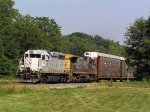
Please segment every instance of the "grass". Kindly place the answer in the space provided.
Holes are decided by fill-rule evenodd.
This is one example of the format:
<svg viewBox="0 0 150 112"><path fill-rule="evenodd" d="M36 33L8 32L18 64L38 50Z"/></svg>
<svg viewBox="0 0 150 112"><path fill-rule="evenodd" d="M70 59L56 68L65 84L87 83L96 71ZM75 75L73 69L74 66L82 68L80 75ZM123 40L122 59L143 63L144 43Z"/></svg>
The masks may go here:
<svg viewBox="0 0 150 112"><path fill-rule="evenodd" d="M5 77L0 75L0 83L16 83L20 81L14 77L10 76L5 76Z"/></svg>
<svg viewBox="0 0 150 112"><path fill-rule="evenodd" d="M128 82L118 83L120 82L113 83L112 87L111 88L108 82L102 82L98 84L95 83L88 87L69 88L65 89L50 89L45 85L41 85L37 88L36 89L32 89L16 84L0 85L0 112L150 112L150 83L148 82Z"/></svg>

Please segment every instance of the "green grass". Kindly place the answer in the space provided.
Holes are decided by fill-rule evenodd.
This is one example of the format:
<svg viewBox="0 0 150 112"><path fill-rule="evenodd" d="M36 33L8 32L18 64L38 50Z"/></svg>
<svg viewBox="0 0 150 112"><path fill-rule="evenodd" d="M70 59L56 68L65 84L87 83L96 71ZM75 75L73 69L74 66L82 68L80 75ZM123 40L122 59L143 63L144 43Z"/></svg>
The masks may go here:
<svg viewBox="0 0 150 112"><path fill-rule="evenodd" d="M88 87L71 88L65 89L48 89L45 84L36 89L31 89L17 85L14 85L0 86L0 112L150 112L150 83L148 82L132 82L126 83L128 82L120 83L113 83L113 87L110 87L108 82L103 82L99 84L93 84L92 86Z"/></svg>
<svg viewBox="0 0 150 112"><path fill-rule="evenodd" d="M16 77L10 76L5 76L5 77L0 75L0 83L12 83L19 82L18 78L17 80Z"/></svg>

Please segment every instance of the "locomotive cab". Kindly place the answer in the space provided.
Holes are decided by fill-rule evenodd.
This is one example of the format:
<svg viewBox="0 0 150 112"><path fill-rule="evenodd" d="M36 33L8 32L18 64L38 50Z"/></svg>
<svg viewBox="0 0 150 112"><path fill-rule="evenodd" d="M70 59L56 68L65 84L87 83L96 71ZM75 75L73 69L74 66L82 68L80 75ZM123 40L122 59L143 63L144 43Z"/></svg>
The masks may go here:
<svg viewBox="0 0 150 112"><path fill-rule="evenodd" d="M17 76L22 80L30 80L37 79L33 81L35 81L35 82L39 80L38 78L41 71L44 66L46 66L46 62L48 62L50 58L48 57L50 57L49 53L45 50L27 50L29 51L25 52L23 58L22 57L19 63L19 68Z"/></svg>
<svg viewBox="0 0 150 112"><path fill-rule="evenodd" d="M34 50L31 50L27 51L24 55L24 67L27 68L28 68L33 72L40 71L38 70L42 69L42 67L46 65L46 61L49 61L49 55L46 51Z"/></svg>
<svg viewBox="0 0 150 112"><path fill-rule="evenodd" d="M52 79L53 80L57 79L57 80L64 76L64 61L65 57L63 53L57 52L50 52L46 50L28 50L28 51L24 53L24 56L20 62L19 67L18 73L17 75L21 80L27 82L27 81L36 82L40 82L38 81L44 82L48 82Z"/></svg>

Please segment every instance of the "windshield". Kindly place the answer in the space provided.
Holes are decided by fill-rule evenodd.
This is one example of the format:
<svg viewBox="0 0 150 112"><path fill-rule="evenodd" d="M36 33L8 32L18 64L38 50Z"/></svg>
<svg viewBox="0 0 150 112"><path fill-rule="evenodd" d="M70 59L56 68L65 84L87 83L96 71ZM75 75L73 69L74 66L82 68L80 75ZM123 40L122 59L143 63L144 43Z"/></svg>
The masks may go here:
<svg viewBox="0 0 150 112"><path fill-rule="evenodd" d="M30 54L30 58L41 58L41 54Z"/></svg>

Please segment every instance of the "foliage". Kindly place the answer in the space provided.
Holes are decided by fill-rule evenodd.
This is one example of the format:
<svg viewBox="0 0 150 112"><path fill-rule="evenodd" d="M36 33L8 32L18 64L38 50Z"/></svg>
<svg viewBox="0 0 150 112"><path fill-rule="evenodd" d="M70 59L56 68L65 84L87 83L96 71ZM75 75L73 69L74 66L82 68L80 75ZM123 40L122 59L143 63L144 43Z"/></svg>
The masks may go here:
<svg viewBox="0 0 150 112"><path fill-rule="evenodd" d="M138 69L136 70L139 78L141 79L146 78L146 79L150 79L150 54L150 29L150 16L148 20L147 20L143 18L137 19L128 29L125 35L126 41L126 43L127 47L125 48L127 55L127 62L132 66L136 67Z"/></svg>
<svg viewBox="0 0 150 112"><path fill-rule="evenodd" d="M18 51L17 46L14 46L15 41L14 40L13 35L14 27L13 25L15 21L15 19L19 14L17 10L13 8L14 2L11 0L0 0L0 28L1 26L0 31L0 45L1 49L0 47L1 52L0 57L0 73L4 75L5 73L5 75L12 74L12 73L14 69L14 65L13 67L12 63L13 60L10 59L15 59L15 56L18 56Z"/></svg>
<svg viewBox="0 0 150 112"><path fill-rule="evenodd" d="M22 54L29 49L38 49L38 48L42 49L44 45L43 46L44 41L44 39L43 41L44 36L43 32L40 30L38 26L35 22L35 18L32 17L28 15L26 16L21 16L20 14L19 18L18 16L14 25L15 26L15 30L14 34L16 38L15 39L16 42L18 43L21 50L20 49L21 54Z"/></svg>
<svg viewBox="0 0 150 112"><path fill-rule="evenodd" d="M57 24L54 19L50 19L47 17L37 17L36 18L35 17L36 23L41 31L43 32L46 40L45 42L47 42L46 44L49 46L45 47L49 50L58 51L60 51L61 47L61 33L60 28Z"/></svg>
<svg viewBox="0 0 150 112"><path fill-rule="evenodd" d="M75 54L81 56L83 56L83 53L86 52L97 52L108 53L116 55L122 56L124 55L124 51L123 46L122 46L118 43L111 40L105 39L98 35L93 36L83 33L79 32L75 32L71 34L66 36L63 36L63 40L65 41L64 49L65 48L67 53L70 53Z"/></svg>
<svg viewBox="0 0 150 112"><path fill-rule="evenodd" d="M83 33L80 33L76 32L78 33L73 33L63 38L67 38L69 42L68 41L69 45L65 45L69 48L69 53L74 54L81 56L83 56L83 53L87 51L93 51L94 50L94 46L90 40L89 38L92 38L88 35Z"/></svg>

